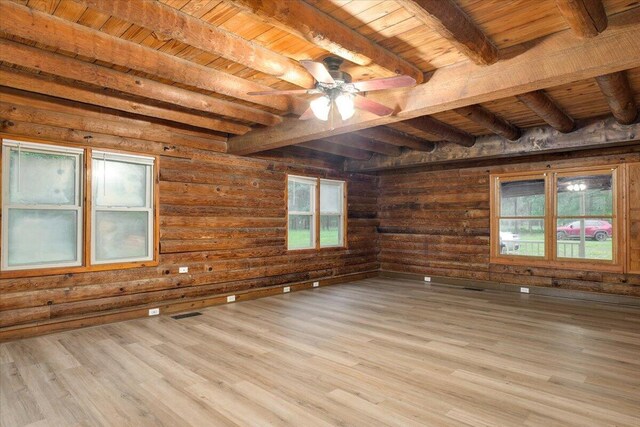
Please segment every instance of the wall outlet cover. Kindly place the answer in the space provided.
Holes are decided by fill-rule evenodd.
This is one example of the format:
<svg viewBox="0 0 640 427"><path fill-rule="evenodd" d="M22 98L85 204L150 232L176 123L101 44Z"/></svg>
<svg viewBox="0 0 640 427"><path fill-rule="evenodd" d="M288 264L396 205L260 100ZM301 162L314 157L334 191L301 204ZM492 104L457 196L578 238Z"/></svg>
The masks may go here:
<svg viewBox="0 0 640 427"><path fill-rule="evenodd" d="M313 287L319 287L319 282L317 281L315 282L313 282Z"/></svg>
<svg viewBox="0 0 640 427"><path fill-rule="evenodd" d="M188 267L184 266L183 267L179 267L179 273L188 273L189 269Z"/></svg>
<svg viewBox="0 0 640 427"><path fill-rule="evenodd" d="M283 288L283 293L289 293L290 291L290 287L288 286L284 287Z"/></svg>
<svg viewBox="0 0 640 427"><path fill-rule="evenodd" d="M529 294L530 292L529 288L527 287L520 287L520 291L521 293L525 293Z"/></svg>
<svg viewBox="0 0 640 427"><path fill-rule="evenodd" d="M234 295L230 295L228 297L227 295L227 300L228 304L230 302L235 302L236 300L236 296Z"/></svg>
<svg viewBox="0 0 640 427"><path fill-rule="evenodd" d="M161 314L160 313L160 309L158 308L151 308L153 309L149 309L148 314L149 316L153 316Z"/></svg>
<svg viewBox="0 0 640 427"><path fill-rule="evenodd" d="M425 276L424 279L425 282L431 282L431 277L427 276Z"/></svg>

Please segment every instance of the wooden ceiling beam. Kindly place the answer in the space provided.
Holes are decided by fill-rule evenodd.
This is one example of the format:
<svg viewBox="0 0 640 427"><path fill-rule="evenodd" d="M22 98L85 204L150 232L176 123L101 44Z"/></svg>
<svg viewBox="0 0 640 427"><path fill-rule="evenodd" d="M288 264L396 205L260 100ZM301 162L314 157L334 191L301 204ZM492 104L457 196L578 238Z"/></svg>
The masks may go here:
<svg viewBox="0 0 640 427"><path fill-rule="evenodd" d="M253 97L246 94L251 91L271 90L270 87L253 82L132 42L104 33L10 1L1 1L0 6L0 16L7 17L0 20L0 31L4 33L107 63L129 68L176 82L251 102L281 111L301 113L308 108L307 101L285 96Z"/></svg>
<svg viewBox="0 0 640 427"><path fill-rule="evenodd" d="M472 105L455 109L454 110L455 112L462 116L467 118L472 121L498 135L510 140L517 140L521 134L521 130L516 126L501 117L498 116L487 109L479 105Z"/></svg>
<svg viewBox="0 0 640 427"><path fill-rule="evenodd" d="M362 66L378 65L396 74L411 76L420 84L423 80L423 74L420 69L335 19L309 4L303 1L234 0L232 4L259 17L269 24L273 25L312 43L340 57Z"/></svg>
<svg viewBox="0 0 640 427"><path fill-rule="evenodd" d="M470 134L445 123L428 116L423 116L403 121L403 123L417 130L419 130L434 136L442 140L460 145L466 147L470 147L474 145L475 141L475 137Z"/></svg>
<svg viewBox="0 0 640 427"><path fill-rule="evenodd" d="M0 88L0 120L11 122L15 121L62 128L75 129L88 132L94 132L107 135L116 135L122 137L174 145L182 145L218 151L225 151L225 143L214 138L208 139L180 133L177 129L149 122L106 114L95 115L88 115L81 107L77 107L72 103L68 104L55 102L46 98L42 98L37 94L35 99L31 94L18 92L8 88Z"/></svg>
<svg viewBox="0 0 640 427"><path fill-rule="evenodd" d="M622 124L630 124L634 122L638 116L638 109L626 75L623 71L596 77L596 81L599 86L609 105L611 112L618 122Z"/></svg>
<svg viewBox="0 0 640 427"><path fill-rule="evenodd" d="M640 16L635 9L610 16L608 30L598 37L586 39L576 38L571 30L562 31L501 51L501 61L488 66L480 66L468 61L435 70L426 83L414 87L380 93L372 92L367 95L370 99L392 107L399 112L395 115L381 117L359 110L350 120L331 124L316 120L300 121L286 118L281 125L267 129L257 129L244 135L229 138L229 151L238 154L247 154L363 129L475 104L479 104L537 90L561 85L618 71L640 67Z"/></svg>
<svg viewBox="0 0 640 427"><path fill-rule="evenodd" d="M62 83L55 77L22 72L0 65L0 80L4 86L56 97L114 109L134 114L158 118L201 128L234 134L243 134L252 129L247 126L200 115L158 107L122 98L103 92L98 92L76 84L72 85Z"/></svg>
<svg viewBox="0 0 640 427"><path fill-rule="evenodd" d="M601 0L556 0L556 5L567 23L575 33L577 35L584 38L595 37L606 29L608 24L608 19L605 9Z"/></svg>
<svg viewBox="0 0 640 427"><path fill-rule="evenodd" d="M356 132L359 135L374 140L401 147L407 147L414 150L430 152L434 150L436 146L436 143L429 141L385 127L372 127L374 128L363 129Z"/></svg>
<svg viewBox="0 0 640 427"><path fill-rule="evenodd" d="M543 90L539 90L518 95L517 98L531 110L547 123L559 131L566 133L573 131L575 127L575 121L557 105L555 101L548 96Z"/></svg>
<svg viewBox="0 0 640 427"><path fill-rule="evenodd" d="M129 0L74 0L86 6L135 24L150 29L164 38L177 40L207 52L216 54L226 59L305 88L314 88L315 80L301 65L287 57L279 54L190 15L156 1L133 2Z"/></svg>
<svg viewBox="0 0 640 427"><path fill-rule="evenodd" d="M441 36L453 44L457 50L477 64L486 65L496 62L498 58L498 50L496 46L455 2L451 0L396 0L400 5L413 14L430 29L434 30Z"/></svg>
<svg viewBox="0 0 640 427"><path fill-rule="evenodd" d="M451 144L444 145L430 153L411 151L402 153L399 157L390 157L375 155L368 161L346 161L346 170L353 172L363 172L438 164L472 160L473 161L491 159L510 158L565 151L572 151L603 147L610 147L635 143L640 151L640 123L636 123L629 126L623 126L617 123L613 117L605 120L599 119L580 122L580 129L568 134L562 133L549 126L531 128L523 130L523 134L516 144L497 135L479 137L475 147L467 148Z"/></svg>
<svg viewBox="0 0 640 427"><path fill-rule="evenodd" d="M326 153L328 153L352 159L361 160L365 160L371 158L372 154L371 152L366 151L351 147L336 144L322 140L317 140L315 141L310 141L298 144L298 146L309 149Z"/></svg>
<svg viewBox="0 0 640 427"><path fill-rule="evenodd" d="M400 156L401 150L399 147L363 137L354 133L349 133L326 138L325 141L340 145L377 153L389 156Z"/></svg>
<svg viewBox="0 0 640 427"><path fill-rule="evenodd" d="M254 122L269 126L281 123L282 117L259 109L218 99L204 94L183 89L131 74L125 73L104 67L7 40L0 38L0 61L36 70L100 87L104 87L124 93L155 100L170 104L249 122Z"/></svg>

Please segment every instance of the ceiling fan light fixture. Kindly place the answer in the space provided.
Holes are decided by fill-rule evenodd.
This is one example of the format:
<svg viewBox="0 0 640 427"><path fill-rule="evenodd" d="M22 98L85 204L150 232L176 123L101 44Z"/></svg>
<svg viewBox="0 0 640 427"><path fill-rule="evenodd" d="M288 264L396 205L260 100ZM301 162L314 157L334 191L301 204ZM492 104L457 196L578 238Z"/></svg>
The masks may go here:
<svg viewBox="0 0 640 427"><path fill-rule="evenodd" d="M329 115L331 103L331 99L327 96L324 96L317 98L310 102L310 107L316 117L317 118L323 121L327 121Z"/></svg>
<svg viewBox="0 0 640 427"><path fill-rule="evenodd" d="M354 99L354 95L349 93L342 93L336 97L335 102L338 110L340 114L343 121L349 119L353 116L355 112Z"/></svg>

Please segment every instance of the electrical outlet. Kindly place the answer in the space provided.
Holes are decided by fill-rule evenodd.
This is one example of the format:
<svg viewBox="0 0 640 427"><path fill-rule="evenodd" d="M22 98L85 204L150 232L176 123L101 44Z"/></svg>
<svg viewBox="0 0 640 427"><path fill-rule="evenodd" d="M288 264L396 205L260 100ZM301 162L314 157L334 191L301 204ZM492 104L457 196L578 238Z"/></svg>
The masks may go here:
<svg viewBox="0 0 640 427"><path fill-rule="evenodd" d="M283 288L283 293L289 293L290 291L290 287L288 286L284 287Z"/></svg>
<svg viewBox="0 0 640 427"><path fill-rule="evenodd" d="M181 266L183 267L179 267L179 273L188 273L189 269L187 266Z"/></svg>
<svg viewBox="0 0 640 427"><path fill-rule="evenodd" d="M148 314L149 316L153 316L161 314L160 313L160 309L158 308L151 308L153 309L149 309Z"/></svg>
<svg viewBox="0 0 640 427"><path fill-rule="evenodd" d="M228 296L227 297L227 303L234 302L236 301L236 296L234 295L230 295Z"/></svg>
<svg viewBox="0 0 640 427"><path fill-rule="evenodd" d="M317 281L315 282L313 282L313 287L319 287L319 282Z"/></svg>
<svg viewBox="0 0 640 427"><path fill-rule="evenodd" d="M424 279L425 282L431 282L431 277L427 276L425 276Z"/></svg>
<svg viewBox="0 0 640 427"><path fill-rule="evenodd" d="M525 293L529 294L530 292L528 287L520 287L520 291L521 293Z"/></svg>

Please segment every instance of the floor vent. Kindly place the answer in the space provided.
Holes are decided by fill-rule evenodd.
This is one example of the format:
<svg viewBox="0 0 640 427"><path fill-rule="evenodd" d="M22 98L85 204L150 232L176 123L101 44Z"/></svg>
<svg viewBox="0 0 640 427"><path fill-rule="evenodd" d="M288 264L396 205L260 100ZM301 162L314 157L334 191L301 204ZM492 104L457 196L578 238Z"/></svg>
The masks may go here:
<svg viewBox="0 0 640 427"><path fill-rule="evenodd" d="M171 316L172 318L177 320L191 317L203 315L199 312L189 312L191 313L186 313L173 316Z"/></svg>
<svg viewBox="0 0 640 427"><path fill-rule="evenodd" d="M465 287L464 287L465 290L478 291L484 291L484 289L482 288Z"/></svg>

